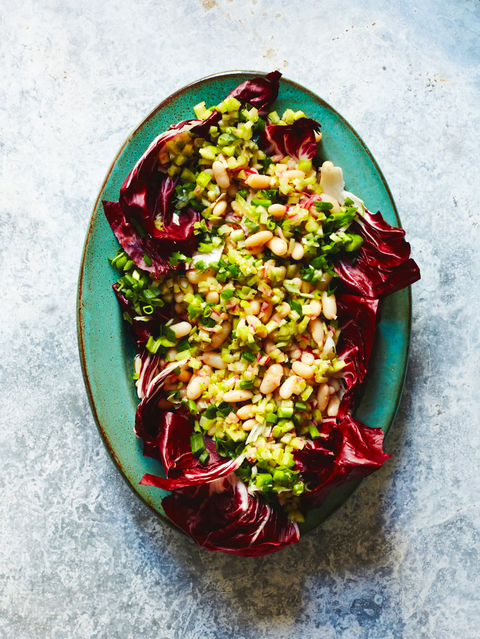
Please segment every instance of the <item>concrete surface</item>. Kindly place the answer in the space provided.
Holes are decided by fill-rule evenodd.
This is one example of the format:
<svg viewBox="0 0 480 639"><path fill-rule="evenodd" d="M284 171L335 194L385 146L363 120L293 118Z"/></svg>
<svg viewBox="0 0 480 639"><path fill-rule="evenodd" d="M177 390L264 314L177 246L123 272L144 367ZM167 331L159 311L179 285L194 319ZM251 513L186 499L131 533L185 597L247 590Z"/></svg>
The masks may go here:
<svg viewBox="0 0 480 639"><path fill-rule="evenodd" d="M1 39L0 127L1 131L0 218L1 299L0 368L2 376L0 466L0 637L4 639L394 639L476 639L480 637L479 567L479 319L479 205L480 3L476 0L381 0L349 1L186 0L4 0L0 13ZM411 364L401 409L387 448L393 459L323 528L281 554L261 560L244 560L203 552L156 519L128 489L105 452L88 407L77 354L75 312L77 272L88 219L100 185L114 155L132 128L162 99L184 84L214 72L239 68L281 71L324 97L354 125L379 161L393 192L424 278L413 288L414 314Z"/></svg>

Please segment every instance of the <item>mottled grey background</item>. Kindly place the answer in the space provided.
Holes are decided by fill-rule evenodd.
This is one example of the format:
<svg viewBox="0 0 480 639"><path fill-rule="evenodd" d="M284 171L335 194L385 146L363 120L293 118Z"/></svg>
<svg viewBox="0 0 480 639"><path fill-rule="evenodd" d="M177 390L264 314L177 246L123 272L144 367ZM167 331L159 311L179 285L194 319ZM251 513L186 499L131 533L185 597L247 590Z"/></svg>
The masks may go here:
<svg viewBox="0 0 480 639"><path fill-rule="evenodd" d="M1 7L0 82L1 175L0 192L2 428L0 450L0 638L5 639L335 639L480 639L479 527L479 273L480 1L472 0L269 1L265 0L4 0ZM386 447L393 457L325 527L279 555L259 560L244 560L203 552L163 524L129 491L105 451L88 408L77 353L75 310L77 272L89 216L104 175L127 134L160 100L192 80L224 69L276 69L322 95L354 125L379 161L393 192L423 277L413 288L414 314L410 370L400 412Z"/></svg>

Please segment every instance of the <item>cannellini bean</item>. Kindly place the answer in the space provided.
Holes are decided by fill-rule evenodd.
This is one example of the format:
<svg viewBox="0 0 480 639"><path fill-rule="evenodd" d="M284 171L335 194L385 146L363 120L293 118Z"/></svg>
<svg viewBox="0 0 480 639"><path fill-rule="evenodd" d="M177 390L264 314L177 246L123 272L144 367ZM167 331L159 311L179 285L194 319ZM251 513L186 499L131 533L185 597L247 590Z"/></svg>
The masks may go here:
<svg viewBox="0 0 480 639"><path fill-rule="evenodd" d="M294 260L301 260L304 256L304 248L302 244L296 241L291 255Z"/></svg>
<svg viewBox="0 0 480 639"><path fill-rule="evenodd" d="M260 231L246 238L245 242L245 246L247 249L265 245L268 242L273 238L273 232L266 230L268 231Z"/></svg>
<svg viewBox="0 0 480 639"><path fill-rule="evenodd" d="M309 294L311 291L313 287L311 283L302 280L301 292L304 293Z"/></svg>
<svg viewBox="0 0 480 639"><path fill-rule="evenodd" d="M333 320L331 319L336 319L337 315L337 306L336 299L334 294L328 295L325 290L322 294L322 303L323 313L326 319Z"/></svg>
<svg viewBox="0 0 480 639"><path fill-rule="evenodd" d="M227 194L232 198L235 198L235 196L238 190L238 186L234 183L231 183L227 190Z"/></svg>
<svg viewBox="0 0 480 639"><path fill-rule="evenodd" d="M260 392L266 395L273 393L280 385L283 374L283 367L279 364L272 364L267 370L260 386Z"/></svg>
<svg viewBox="0 0 480 639"><path fill-rule="evenodd" d="M184 312L184 308L180 305L182 304L176 303L174 308L177 315L182 315Z"/></svg>
<svg viewBox="0 0 480 639"><path fill-rule="evenodd" d="M200 272L194 269L188 271L186 274L187 279L193 284L198 284L202 281L206 280L209 277L215 276L216 274L213 268L209 268L203 272Z"/></svg>
<svg viewBox="0 0 480 639"><path fill-rule="evenodd" d="M215 425L213 425L207 432L207 434L211 437L213 437L215 434L217 430L217 426Z"/></svg>
<svg viewBox="0 0 480 639"><path fill-rule="evenodd" d="M292 279L292 283L298 285L296 286L300 289L302 285L302 281L301 278L297 277L296 277Z"/></svg>
<svg viewBox="0 0 480 639"><path fill-rule="evenodd" d="M295 361L292 365L292 369L295 374L298 375L304 379L311 379L314 375L314 371L312 367L304 363L299 361Z"/></svg>
<svg viewBox="0 0 480 639"><path fill-rule="evenodd" d="M333 395L330 399L330 400L327 407L327 415L330 417L336 417L338 413L340 404L340 400L338 396L339 395Z"/></svg>
<svg viewBox="0 0 480 639"><path fill-rule="evenodd" d="M222 162L217 160L213 163L212 167L213 173L214 178L218 186L221 188L227 189L230 185L230 179L226 170Z"/></svg>
<svg viewBox="0 0 480 639"><path fill-rule="evenodd" d="M287 170L282 173L282 177L285 178L293 179L298 178L304 179L305 178L305 174L303 171L299 170Z"/></svg>
<svg viewBox="0 0 480 639"><path fill-rule="evenodd" d="M317 143L321 141L322 139L322 133L320 132L315 132L315 142Z"/></svg>
<svg viewBox="0 0 480 639"><path fill-rule="evenodd" d="M252 418L254 414L253 410L254 406L253 404L247 404L238 409L237 413L236 414L240 420L247 420Z"/></svg>
<svg viewBox="0 0 480 639"><path fill-rule="evenodd" d="M255 174L251 174L245 181L247 185L253 189L265 189L270 187L270 176Z"/></svg>
<svg viewBox="0 0 480 639"><path fill-rule="evenodd" d="M329 387L327 383L323 383L318 387L317 395L318 409L323 412L326 408L330 400Z"/></svg>
<svg viewBox="0 0 480 639"><path fill-rule="evenodd" d="M279 305L276 313L273 319L275 319L279 320L284 318L290 313L291 309L290 305L286 302L283 302L283 303Z"/></svg>
<svg viewBox="0 0 480 639"><path fill-rule="evenodd" d="M268 212L272 217L276 218L280 218L284 216L286 212L286 206L277 203L269 206L268 211Z"/></svg>
<svg viewBox="0 0 480 639"><path fill-rule="evenodd" d="M260 301L258 300L251 300L249 303L249 312L253 315L258 315L260 311L261 305Z"/></svg>
<svg viewBox="0 0 480 639"><path fill-rule="evenodd" d="M227 208L227 203L225 200L221 200L213 207L212 212L214 216L221 217L225 212Z"/></svg>
<svg viewBox="0 0 480 639"><path fill-rule="evenodd" d="M186 391L186 395L188 399L194 400L198 399L201 395L203 391L202 386L205 388L208 386L210 380L208 376L204 376L194 375L190 380L187 387Z"/></svg>
<svg viewBox="0 0 480 639"><path fill-rule="evenodd" d="M170 326L171 329L175 334L176 339L179 339L189 334L192 330L192 326L189 322L183 321L176 324Z"/></svg>
<svg viewBox="0 0 480 639"><path fill-rule="evenodd" d="M286 241L278 237L275 237L266 243L268 247L274 254L278 256L285 256L288 250L288 245Z"/></svg>
<svg viewBox="0 0 480 639"><path fill-rule="evenodd" d="M219 300L219 293L215 291L209 291L211 292L207 293L206 298L207 303L212 304L214 304L218 302Z"/></svg>
<svg viewBox="0 0 480 639"><path fill-rule="evenodd" d="M244 431L250 431L259 423L254 419L247 419L242 425L242 427Z"/></svg>
<svg viewBox="0 0 480 639"><path fill-rule="evenodd" d="M335 378L331 377L328 381L329 386L331 387L337 392L340 390L341 386L341 384L339 380Z"/></svg>
<svg viewBox="0 0 480 639"><path fill-rule="evenodd" d="M322 308L320 301L314 299L309 302L308 307L308 311L309 312L305 311L308 316L312 318L316 318L321 314Z"/></svg>
<svg viewBox="0 0 480 639"><path fill-rule="evenodd" d="M264 348L265 352L267 355L271 353L272 351L276 349L276 346L274 342L270 339L264 341Z"/></svg>
<svg viewBox="0 0 480 639"><path fill-rule="evenodd" d="M233 403L244 401L253 398L253 392L246 390L231 390L224 393L223 397L223 401Z"/></svg>
<svg viewBox="0 0 480 639"><path fill-rule="evenodd" d="M313 340L319 345L317 346L323 347L324 337L324 331L322 322L318 319L310 320L310 328Z"/></svg>
<svg viewBox="0 0 480 639"><path fill-rule="evenodd" d="M261 309L258 315L258 317L263 323L267 323L269 321L273 311L273 304L270 302L263 301Z"/></svg>
<svg viewBox="0 0 480 639"><path fill-rule="evenodd" d="M301 356L301 361L305 364L309 365L310 366L314 363L315 359L314 355L311 353L307 352L303 352Z"/></svg>
<svg viewBox="0 0 480 639"><path fill-rule="evenodd" d="M202 355L200 359L206 364L211 367L216 369L223 370L227 368L227 363L222 360L220 353L216 352L207 352Z"/></svg>
<svg viewBox="0 0 480 639"><path fill-rule="evenodd" d="M192 373L189 371L184 369L184 370L181 371L177 377L179 381L184 382L189 382L192 376Z"/></svg>
<svg viewBox="0 0 480 639"><path fill-rule="evenodd" d="M288 377L286 381L282 385L280 388L279 393L282 399L288 399L294 394L296 387L300 381L304 381L301 377L295 376Z"/></svg>
<svg viewBox="0 0 480 639"><path fill-rule="evenodd" d="M221 331L217 333L213 333L212 336L211 346L215 349L219 348L230 334L231 332L232 326L230 322L226 321L221 326Z"/></svg>
<svg viewBox="0 0 480 639"><path fill-rule="evenodd" d="M300 358L302 353L300 348L296 347L293 347L289 352L289 357L293 360L301 359Z"/></svg>

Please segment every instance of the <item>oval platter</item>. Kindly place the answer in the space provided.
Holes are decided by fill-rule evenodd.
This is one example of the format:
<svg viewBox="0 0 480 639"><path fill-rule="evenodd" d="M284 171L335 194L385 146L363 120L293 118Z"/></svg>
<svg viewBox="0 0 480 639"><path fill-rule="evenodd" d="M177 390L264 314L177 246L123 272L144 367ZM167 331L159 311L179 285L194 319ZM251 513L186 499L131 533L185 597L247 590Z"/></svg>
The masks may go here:
<svg viewBox="0 0 480 639"><path fill-rule="evenodd" d="M102 200L118 200L120 188L125 178L153 139L173 123L193 117L192 107L203 100L210 104L216 104L237 85L260 73L243 71L217 74L197 81L179 90L157 106L125 141L109 170L100 191L89 223L80 270L77 299L77 321L80 356L87 392L94 417L106 447L124 478L141 499L169 524L162 507L162 499L167 493L159 489L139 485L144 473L160 474L160 463L142 456L142 442L134 436L133 428L135 412L138 401L132 379L132 360L135 350L111 287L118 276L106 258L115 256L118 245L103 213ZM300 110L321 123L324 136L319 153L343 168L347 189L359 195L371 211L380 210L387 222L395 226L401 225L390 190L376 162L363 141L345 119L323 100L295 82L281 78L279 97L274 108L281 113L287 108ZM370 368L361 399L354 413L355 417L372 427L381 428L387 435L392 425L400 402L408 362L411 316L411 294L409 288L393 294L382 303L380 323L377 328ZM340 486L331 493L322 507L308 513L305 523L299 525L303 535L321 524L346 501L362 480L357 480Z"/></svg>

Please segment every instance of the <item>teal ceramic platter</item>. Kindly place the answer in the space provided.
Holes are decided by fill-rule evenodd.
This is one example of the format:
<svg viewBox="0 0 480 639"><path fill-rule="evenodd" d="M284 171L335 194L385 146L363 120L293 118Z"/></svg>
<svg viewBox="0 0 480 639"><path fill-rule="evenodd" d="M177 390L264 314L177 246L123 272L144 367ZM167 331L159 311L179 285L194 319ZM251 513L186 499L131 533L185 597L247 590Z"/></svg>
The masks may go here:
<svg viewBox="0 0 480 639"><path fill-rule="evenodd" d="M111 286L118 277L106 258L114 256L118 246L103 213L102 200L118 200L121 185L136 162L154 138L174 123L192 117L192 107L203 100L210 104L216 104L238 84L259 73L253 72L227 72L202 79L179 90L160 104L127 139L110 167L96 202L89 225L80 270L78 290L78 330L79 348L86 387L93 414L105 444L120 472L142 500L168 522L161 505L166 492L156 488L141 486L139 482L145 473L160 474L160 464L156 461L143 457L141 441L136 438L133 431L135 410L138 402L132 380L132 361L134 349ZM347 189L359 195L371 211L380 210L390 225L401 226L392 196L378 165L359 136L340 114L312 92L289 80L282 78L275 108L280 113L289 108L300 110L321 123L323 132L320 154L343 168ZM396 293L383 302L370 365L370 370L361 400L354 413L356 417L371 427L382 428L386 435L393 423L400 400L406 372L410 337L411 303L410 288ZM360 479L335 489L321 508L311 511L301 529L303 534L315 528L343 504L359 485Z"/></svg>

